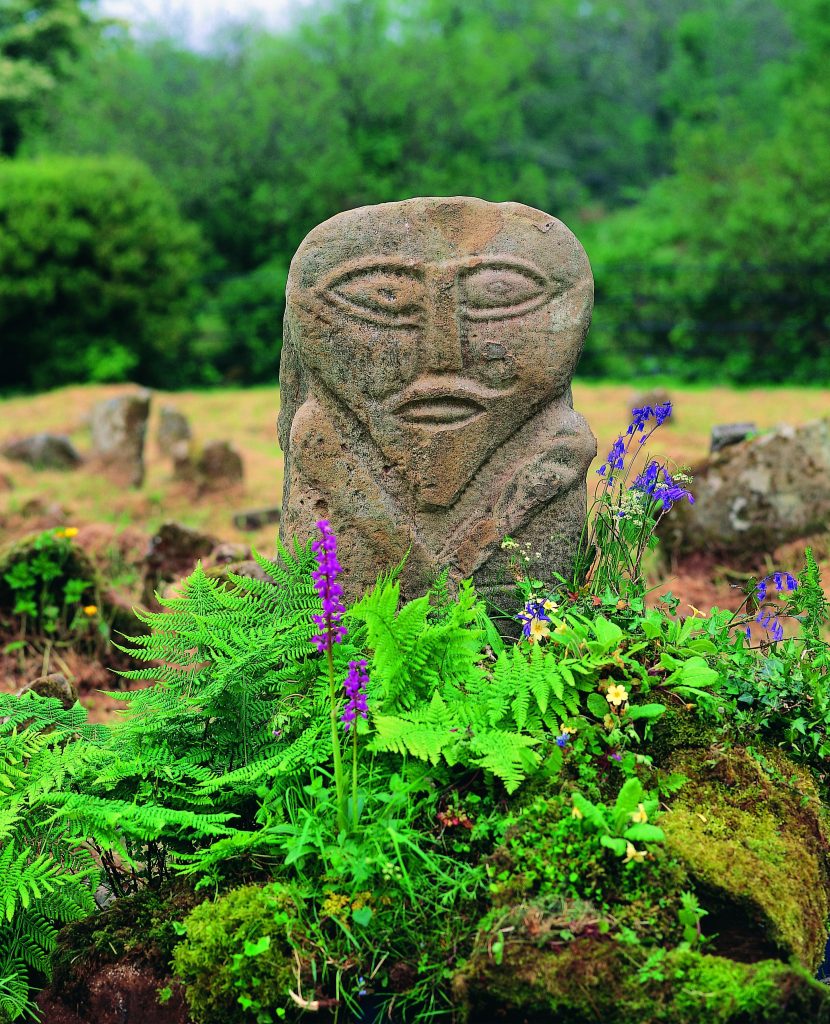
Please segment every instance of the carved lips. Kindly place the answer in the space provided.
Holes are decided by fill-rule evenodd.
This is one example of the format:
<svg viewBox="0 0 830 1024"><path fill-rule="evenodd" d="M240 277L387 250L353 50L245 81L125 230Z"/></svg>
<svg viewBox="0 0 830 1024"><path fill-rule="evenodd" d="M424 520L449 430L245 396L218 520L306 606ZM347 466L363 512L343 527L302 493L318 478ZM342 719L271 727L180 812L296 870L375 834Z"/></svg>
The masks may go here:
<svg viewBox="0 0 830 1024"><path fill-rule="evenodd" d="M493 399L504 398L509 392L498 391L486 388L476 387L457 381L434 378L420 381L392 400L390 411L393 415L408 424L420 427L438 429L467 425L487 411L487 406Z"/></svg>

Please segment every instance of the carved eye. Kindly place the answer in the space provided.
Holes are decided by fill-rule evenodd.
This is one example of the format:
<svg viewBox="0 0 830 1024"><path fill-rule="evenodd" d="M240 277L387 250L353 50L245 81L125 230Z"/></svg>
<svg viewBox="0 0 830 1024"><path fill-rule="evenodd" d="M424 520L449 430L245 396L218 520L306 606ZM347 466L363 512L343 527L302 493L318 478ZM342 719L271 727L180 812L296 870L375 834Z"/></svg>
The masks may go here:
<svg viewBox="0 0 830 1024"><path fill-rule="evenodd" d="M497 319L521 314L539 305L548 298L549 292L546 280L529 269L505 266L485 266L471 269L461 279L461 297L468 317L472 319Z"/></svg>
<svg viewBox="0 0 830 1024"><path fill-rule="evenodd" d="M416 325L423 300L423 284L419 277L405 271L372 268L356 273L352 272L333 281L324 292L327 297L353 315L373 323L399 326Z"/></svg>

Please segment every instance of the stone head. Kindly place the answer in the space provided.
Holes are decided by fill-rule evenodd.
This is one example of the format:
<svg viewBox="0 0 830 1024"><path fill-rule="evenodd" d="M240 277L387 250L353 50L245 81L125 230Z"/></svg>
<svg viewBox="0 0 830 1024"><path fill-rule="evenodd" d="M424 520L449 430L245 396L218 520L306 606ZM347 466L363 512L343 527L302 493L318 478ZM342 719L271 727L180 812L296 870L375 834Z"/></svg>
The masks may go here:
<svg viewBox="0 0 830 1024"><path fill-rule="evenodd" d="M362 423L385 459L412 481L419 508L450 507L483 462L542 407L560 399L570 405L570 385L590 321L594 285L587 257L576 237L556 218L517 203L496 204L465 197L413 199L343 212L315 228L303 241L292 262L288 280L285 344L300 373L314 379L302 382L301 391L317 388Z"/></svg>

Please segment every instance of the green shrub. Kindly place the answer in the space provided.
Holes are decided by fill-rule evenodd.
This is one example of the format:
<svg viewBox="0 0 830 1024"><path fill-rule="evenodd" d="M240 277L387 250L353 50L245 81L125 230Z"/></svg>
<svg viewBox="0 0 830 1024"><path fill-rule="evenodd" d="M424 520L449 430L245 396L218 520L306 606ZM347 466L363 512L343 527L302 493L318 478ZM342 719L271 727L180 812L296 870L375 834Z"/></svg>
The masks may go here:
<svg viewBox="0 0 830 1024"><path fill-rule="evenodd" d="M213 320L210 330L212 335L202 339L199 346L217 380L236 383L274 382L279 374L284 297L287 274L287 262L277 259L265 263L250 273L229 279L220 288L210 308Z"/></svg>
<svg viewBox="0 0 830 1024"><path fill-rule="evenodd" d="M174 950L173 965L175 973L185 984L188 1003L196 1024L231 1024L255 1019L272 1020L268 1010L284 1010L289 990L296 986L292 946L289 940L290 926L295 914L291 897L279 882L263 886L249 885L233 890L217 900L202 903L185 919L186 939ZM248 1011L259 1014L254 1019Z"/></svg>
<svg viewBox="0 0 830 1024"><path fill-rule="evenodd" d="M824 169L830 159L830 122L826 92L815 85L782 104L780 126L770 138L745 149L723 128L688 134L675 176L656 184L636 207L614 214L582 234L597 281L596 313L583 367L589 373L629 376L633 373L656 373L692 380L727 379L743 383L826 382L830 374L827 307L830 296L825 269L830 258L830 191Z"/></svg>
<svg viewBox="0 0 830 1024"><path fill-rule="evenodd" d="M197 229L181 219L172 199L142 164L121 158L51 158L0 163L0 335L4 340L4 384L13 387L44 389L66 381L135 379L150 384L173 383L183 375L197 292L201 245Z"/></svg>

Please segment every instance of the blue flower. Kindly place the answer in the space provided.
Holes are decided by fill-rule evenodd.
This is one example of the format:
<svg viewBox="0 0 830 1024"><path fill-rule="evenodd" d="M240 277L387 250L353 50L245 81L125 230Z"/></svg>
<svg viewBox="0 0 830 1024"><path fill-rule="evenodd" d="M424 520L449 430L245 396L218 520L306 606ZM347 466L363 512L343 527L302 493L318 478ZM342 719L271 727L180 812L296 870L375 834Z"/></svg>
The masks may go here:
<svg viewBox="0 0 830 1024"><path fill-rule="evenodd" d="M531 634L531 625L534 620L538 620L546 622L552 622L550 616L546 613L543 601L534 599L527 602L523 611L516 616L517 620L523 624L523 634L527 639Z"/></svg>
<svg viewBox="0 0 830 1024"><path fill-rule="evenodd" d="M619 436L612 446L605 462L596 472L600 475L605 475L606 471L622 470L624 466L624 459L626 448L623 436Z"/></svg>
<svg viewBox="0 0 830 1024"><path fill-rule="evenodd" d="M656 501L662 504L664 511L669 511L674 503L686 498L690 504L694 504L694 496L685 488L676 483L666 469L659 463L653 460L646 468L644 472L637 476L631 489L641 491Z"/></svg>
<svg viewBox="0 0 830 1024"><path fill-rule="evenodd" d="M569 740L569 736L568 733L562 733L555 738L556 745L560 748L564 748L567 744Z"/></svg>

